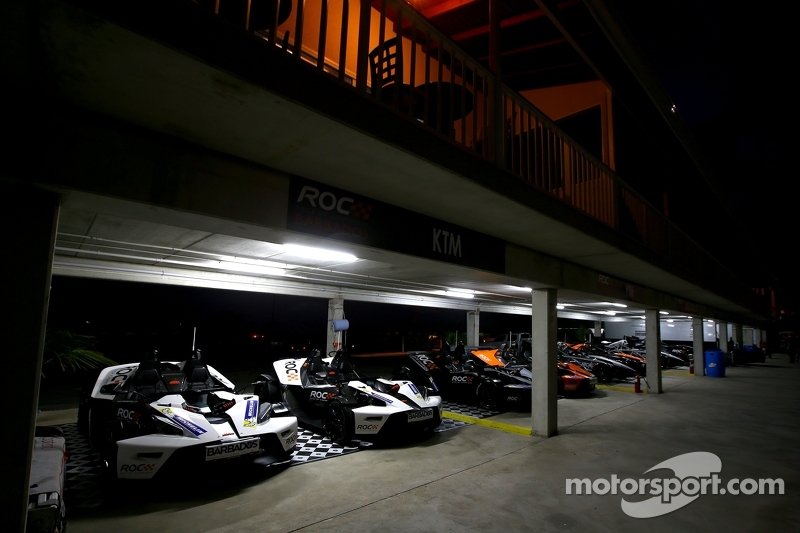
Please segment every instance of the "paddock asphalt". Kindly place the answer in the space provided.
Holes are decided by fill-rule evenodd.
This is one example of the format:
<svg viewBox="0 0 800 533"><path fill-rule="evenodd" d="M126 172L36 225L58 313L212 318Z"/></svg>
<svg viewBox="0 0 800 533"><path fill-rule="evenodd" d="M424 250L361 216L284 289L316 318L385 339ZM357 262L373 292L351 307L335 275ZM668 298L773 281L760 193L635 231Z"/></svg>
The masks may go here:
<svg viewBox="0 0 800 533"><path fill-rule="evenodd" d="M800 507L795 504L800 486L800 463L795 459L800 441L800 364L789 364L787 356L778 353L764 363L727 369L725 378L697 377L670 372L663 375L664 394L635 394L604 388L587 397L558 400L558 435L547 440L530 436L530 413L506 412L422 440L397 446L376 446L351 454L289 468L203 476L195 472L157 482L112 483L106 505L72 510L67 496L69 533L129 533L159 531L163 533L413 531L533 531L640 532L709 531L796 532L800 523ZM707 452L720 457L723 484L734 479L781 479L785 494L706 494L666 514L650 518L632 518L622 511L622 500L641 501L652 495L566 494L567 479L595 480L669 478L677 476L670 470L646 471L670 458L693 452ZM38 421L42 425L74 422L76 409L41 412Z"/></svg>

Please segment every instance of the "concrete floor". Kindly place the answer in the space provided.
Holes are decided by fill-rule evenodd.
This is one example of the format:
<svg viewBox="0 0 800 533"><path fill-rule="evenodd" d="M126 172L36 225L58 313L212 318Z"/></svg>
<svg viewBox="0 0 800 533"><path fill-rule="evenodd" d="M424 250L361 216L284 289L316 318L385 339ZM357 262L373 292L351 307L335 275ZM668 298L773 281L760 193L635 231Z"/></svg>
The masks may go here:
<svg viewBox="0 0 800 533"><path fill-rule="evenodd" d="M438 434L413 446L373 449L244 479L213 479L203 482L180 480L117 486L119 497L101 508L73 513L69 520L70 533L126 533L159 531L165 533L231 532L484 531L665 531L746 531L761 532L800 531L800 507L794 502L800 488L800 386L800 364L790 365L786 356L778 354L763 365L730 368L725 379L666 375L663 395L641 395L611 390L599 391L591 398L559 400L559 436L544 440L474 425ZM783 478L786 495L706 495L670 514L650 519L631 519L620 510L621 495L565 495L566 478L640 478L647 469L676 455L698 451L712 452L722 459L721 478ZM529 414L507 413L494 418L508 423L530 427ZM56 423L60 414L43 412L39 420ZM661 470L664 478L673 473Z"/></svg>

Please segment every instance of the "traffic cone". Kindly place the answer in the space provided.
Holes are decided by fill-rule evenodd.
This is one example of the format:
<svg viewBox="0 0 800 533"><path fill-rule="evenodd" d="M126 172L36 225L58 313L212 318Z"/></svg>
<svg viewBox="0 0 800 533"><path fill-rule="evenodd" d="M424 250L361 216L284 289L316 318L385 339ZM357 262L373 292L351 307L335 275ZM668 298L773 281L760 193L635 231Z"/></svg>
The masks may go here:
<svg viewBox="0 0 800 533"><path fill-rule="evenodd" d="M634 392L637 393L641 393L640 376L638 375L636 375L635 379L634 388Z"/></svg>
<svg viewBox="0 0 800 533"><path fill-rule="evenodd" d="M694 365L693 361L691 361L689 367L689 374L692 375L694 374Z"/></svg>

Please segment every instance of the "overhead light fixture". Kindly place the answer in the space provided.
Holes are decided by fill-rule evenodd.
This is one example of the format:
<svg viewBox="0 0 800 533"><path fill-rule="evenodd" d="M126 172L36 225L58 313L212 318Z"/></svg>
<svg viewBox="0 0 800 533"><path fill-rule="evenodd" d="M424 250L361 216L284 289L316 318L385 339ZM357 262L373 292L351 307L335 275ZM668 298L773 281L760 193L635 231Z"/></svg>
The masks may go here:
<svg viewBox="0 0 800 533"><path fill-rule="evenodd" d="M612 306L614 306L622 308L627 308L627 305L618 303L611 303Z"/></svg>
<svg viewBox="0 0 800 533"><path fill-rule="evenodd" d="M352 254L325 249L292 244L285 244L284 249L285 253L300 257L322 261L353 262L359 259Z"/></svg>
<svg viewBox="0 0 800 533"><path fill-rule="evenodd" d="M572 306L575 304L563 303L558 303L560 304L556 304L564 307L570 306Z"/></svg>
<svg viewBox="0 0 800 533"><path fill-rule="evenodd" d="M556 306L556 308L561 310L565 309L565 306L560 304Z"/></svg>
<svg viewBox="0 0 800 533"><path fill-rule="evenodd" d="M213 261L207 263L207 266L229 271L256 274L262 274L280 276L285 275L285 271L284 269L267 266L251 263L245 263L229 261Z"/></svg>
<svg viewBox="0 0 800 533"><path fill-rule="evenodd" d="M665 315L669 315L669 313L665 311L659 311L659 313Z"/></svg>
<svg viewBox="0 0 800 533"><path fill-rule="evenodd" d="M666 322L671 323L675 321L672 319L667 319Z"/></svg>
<svg viewBox="0 0 800 533"><path fill-rule="evenodd" d="M672 328L676 327L672 324L668 324L668 327L674 327Z"/></svg>
<svg viewBox="0 0 800 533"><path fill-rule="evenodd" d="M603 313L611 316L615 316L616 314L616 312L614 311L606 311Z"/></svg>
<svg viewBox="0 0 800 533"><path fill-rule="evenodd" d="M646 316L642 315L640 316L639 317L639 318L644 319L646 319Z"/></svg>
<svg viewBox="0 0 800 533"><path fill-rule="evenodd" d="M443 292L447 296L470 299L474 298L474 294L470 292L466 292L462 290L447 290Z"/></svg>

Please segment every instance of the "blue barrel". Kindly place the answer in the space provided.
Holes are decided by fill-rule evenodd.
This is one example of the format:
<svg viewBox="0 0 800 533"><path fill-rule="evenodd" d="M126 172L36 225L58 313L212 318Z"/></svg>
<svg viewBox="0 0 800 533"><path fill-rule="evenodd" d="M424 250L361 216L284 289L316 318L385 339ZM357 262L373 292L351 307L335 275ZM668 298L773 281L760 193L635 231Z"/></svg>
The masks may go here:
<svg viewBox="0 0 800 533"><path fill-rule="evenodd" d="M721 350L708 350L704 352L705 367L706 375L709 377L725 377L725 353Z"/></svg>

